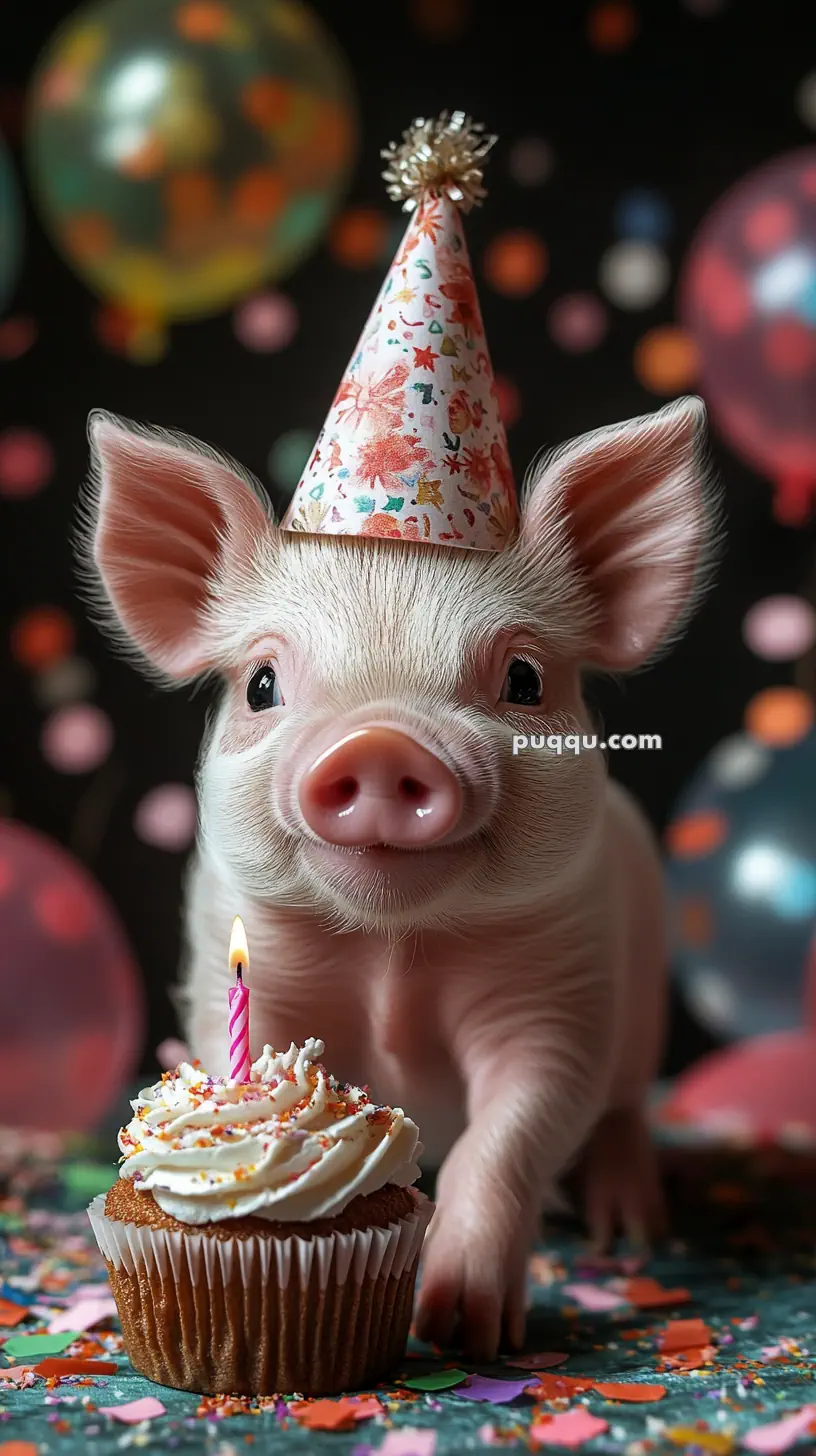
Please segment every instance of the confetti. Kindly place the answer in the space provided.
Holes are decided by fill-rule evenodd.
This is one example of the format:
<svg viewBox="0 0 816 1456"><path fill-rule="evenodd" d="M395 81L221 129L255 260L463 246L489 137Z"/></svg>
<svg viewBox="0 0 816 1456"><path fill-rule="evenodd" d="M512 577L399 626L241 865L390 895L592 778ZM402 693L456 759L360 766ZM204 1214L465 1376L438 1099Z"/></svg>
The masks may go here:
<svg viewBox="0 0 816 1456"><path fill-rule="evenodd" d="M575 1282L564 1286L563 1293L575 1301L583 1308L593 1312L606 1312L622 1307L626 1302L621 1294L598 1285L589 1283Z"/></svg>
<svg viewBox="0 0 816 1456"><path fill-rule="evenodd" d="M355 1404L344 1397L338 1400L321 1399L311 1402L292 1404L289 1408L301 1425L309 1429L326 1431L337 1430L348 1430L354 1428L356 1417Z"/></svg>
<svg viewBox="0 0 816 1456"><path fill-rule="evenodd" d="M628 1280L623 1289L624 1297L637 1308L657 1308L690 1302L691 1295L687 1288L665 1289L659 1282L651 1278L643 1277Z"/></svg>
<svg viewBox="0 0 816 1456"><path fill-rule="evenodd" d="M578 1407L558 1414L547 1420L534 1423L530 1429L531 1436L542 1444L569 1447L576 1447L608 1430L608 1423L601 1418L593 1415L583 1407Z"/></svg>
<svg viewBox="0 0 816 1456"><path fill-rule="evenodd" d="M413 1377L399 1382L410 1389L422 1392L430 1392L448 1389L461 1384L468 1378L468 1373L460 1369L453 1368L436 1371L432 1371L424 1375Z"/></svg>
<svg viewBox="0 0 816 1456"><path fill-rule="evenodd" d="M669 1321L660 1339L659 1348L662 1353L694 1351L711 1344L711 1329L700 1319Z"/></svg>
<svg viewBox="0 0 816 1456"><path fill-rule="evenodd" d="M644 1384L609 1382L596 1382L592 1389L606 1399L630 1403L644 1403L662 1400L666 1394L666 1387L661 1384Z"/></svg>
<svg viewBox="0 0 816 1456"><path fill-rule="evenodd" d="M108 1375L117 1373L118 1366L116 1362L76 1357L50 1357L41 1361L33 1367L36 1373L45 1377L69 1375Z"/></svg>
<svg viewBox="0 0 816 1456"><path fill-rule="evenodd" d="M4 1349L7 1354L21 1357L47 1355L58 1355L80 1337L81 1331L73 1329L56 1334L27 1334L16 1335L6 1341Z"/></svg>
<svg viewBox="0 0 816 1456"><path fill-rule="evenodd" d="M134 1424L166 1413L166 1408L160 1400L153 1396L147 1396L118 1406L106 1407L99 1407L100 1414L108 1415L119 1421L128 1424Z"/></svg>
<svg viewBox="0 0 816 1456"><path fill-rule="evenodd" d="M545 1371L540 1373L537 1385L528 1387L528 1392L538 1400L551 1400L568 1399L578 1395L586 1393L593 1389L593 1382L592 1378L573 1377L562 1374L553 1374Z"/></svg>
<svg viewBox="0 0 816 1456"><path fill-rule="evenodd" d="M14 1326L27 1317L29 1311L26 1307L16 1303L4 1300L0 1300L0 1328L7 1328Z"/></svg>
<svg viewBox="0 0 816 1456"><path fill-rule="evenodd" d="M436 1445L436 1431L425 1429L402 1429L388 1431L383 1442L378 1451L378 1456L434 1456Z"/></svg>
<svg viewBox="0 0 816 1456"><path fill-rule="evenodd" d="M776 1453L785 1451L803 1437L816 1431L816 1406L809 1405L796 1412L789 1414L778 1421L756 1426L742 1437L742 1444L749 1449L764 1456L772 1456Z"/></svg>
<svg viewBox="0 0 816 1456"><path fill-rule="evenodd" d="M518 1398L525 1390L529 1383L528 1379L516 1380L503 1380L471 1374L467 1386L458 1388L455 1393L457 1397L477 1401L487 1401L497 1404L503 1404Z"/></svg>
<svg viewBox="0 0 816 1456"><path fill-rule="evenodd" d="M667 1437L675 1444L709 1452L714 1456L727 1456L734 1450L735 1444L734 1437L728 1433L703 1430L697 1427L676 1427L666 1431Z"/></svg>
<svg viewBox="0 0 816 1456"><path fill-rule="evenodd" d="M101 1320L115 1317L117 1312L114 1298L109 1294L74 1302L64 1311L52 1319L49 1325L49 1333L58 1334L68 1329L86 1331Z"/></svg>

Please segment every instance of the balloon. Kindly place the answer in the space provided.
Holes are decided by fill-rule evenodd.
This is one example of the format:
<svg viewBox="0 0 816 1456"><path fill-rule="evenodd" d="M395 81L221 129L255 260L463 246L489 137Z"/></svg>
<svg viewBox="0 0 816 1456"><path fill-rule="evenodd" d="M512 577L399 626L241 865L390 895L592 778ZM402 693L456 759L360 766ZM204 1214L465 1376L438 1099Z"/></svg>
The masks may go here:
<svg viewBox="0 0 816 1456"><path fill-rule="evenodd" d="M10 153L0 136L0 312L7 307L16 284L22 255L22 214L17 185Z"/></svg>
<svg viewBox="0 0 816 1456"><path fill-rule="evenodd" d="M318 241L347 180L356 145L351 83L338 48L309 10L292 0L100 0L71 17L52 39L33 80L28 108L27 153L32 190L57 247L91 288L112 304L135 312L136 323L211 314L294 267Z"/></svg>
<svg viewBox="0 0 816 1456"><path fill-rule="evenodd" d="M89 874L63 848L26 826L5 819L0 822L0 1124L58 1132L92 1131L117 1103L136 1068L142 1048L144 1012L140 975L113 906Z"/></svg>
<svg viewBox="0 0 816 1456"><path fill-rule="evenodd" d="M795 525L806 518L816 486L816 223L816 147L788 153L748 174L726 193L702 222L685 262L679 296L681 317L699 346L701 389L710 407L713 420L735 452L776 486L775 507L778 518Z"/></svg>
<svg viewBox="0 0 816 1456"><path fill-rule="evenodd" d="M803 724L798 737L774 747L746 733L724 741L705 761L680 800L667 834L667 864L674 965L681 990L701 1024L724 1040L801 1027L809 947L816 923L816 730ZM746 721L771 724L760 695L749 708Z"/></svg>

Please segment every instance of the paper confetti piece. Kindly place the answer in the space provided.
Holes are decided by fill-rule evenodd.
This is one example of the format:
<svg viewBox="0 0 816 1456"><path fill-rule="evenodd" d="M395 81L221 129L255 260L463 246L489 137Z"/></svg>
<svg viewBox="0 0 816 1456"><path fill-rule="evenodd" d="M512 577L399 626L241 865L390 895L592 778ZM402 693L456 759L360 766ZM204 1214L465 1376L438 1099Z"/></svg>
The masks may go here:
<svg viewBox="0 0 816 1456"><path fill-rule="evenodd" d="M16 1335L7 1340L3 1350L10 1355L24 1359L29 1356L59 1354L80 1337L80 1332L73 1329L57 1334L42 1334Z"/></svg>
<svg viewBox="0 0 816 1456"><path fill-rule="evenodd" d="M14 1286L6 1281L0 1282L0 1301L15 1303L27 1308L31 1301L28 1292L21 1287Z"/></svg>
<svg viewBox="0 0 816 1456"><path fill-rule="evenodd" d="M351 1430L355 1423L355 1405L344 1396L337 1400L329 1399L320 1399L310 1402L296 1402L289 1406L289 1410L294 1414L300 1425L312 1430L322 1431Z"/></svg>
<svg viewBox="0 0 816 1456"><path fill-rule="evenodd" d="M764 1456L772 1456L777 1453L786 1451L800 1439L813 1432L816 1427L816 1406L809 1405L796 1412L789 1414L778 1421L757 1426L747 1432L742 1438L742 1444L749 1449Z"/></svg>
<svg viewBox="0 0 816 1456"><path fill-rule="evenodd" d="M626 1302L621 1294L596 1284L579 1282L563 1286L563 1293L575 1301L583 1308L593 1312L605 1312L622 1307Z"/></svg>
<svg viewBox="0 0 816 1456"><path fill-rule="evenodd" d="M664 1398L666 1394L666 1387L661 1384L646 1384L611 1382L596 1382L593 1386L593 1390L607 1399L625 1402L637 1403L658 1401Z"/></svg>
<svg viewBox="0 0 816 1456"><path fill-rule="evenodd" d="M676 1427L666 1431L665 1435L675 1444L686 1447L691 1446L697 1449L709 1452L714 1456L729 1456L735 1447L735 1439L730 1433L702 1430L693 1426Z"/></svg>
<svg viewBox="0 0 816 1456"><path fill-rule="evenodd" d="M114 1299L109 1293L92 1299L86 1299L73 1304L52 1319L49 1325L49 1333L56 1334L69 1329L84 1331L88 1330L99 1321L116 1316L117 1311Z"/></svg>
<svg viewBox="0 0 816 1456"><path fill-rule="evenodd" d="M153 1396L147 1396L118 1406L106 1407L99 1407L100 1413L109 1415L115 1419L128 1424L134 1424L138 1422L165 1414L167 1409L160 1400Z"/></svg>
<svg viewBox="0 0 816 1456"><path fill-rule="evenodd" d="M469 1377L468 1385L457 1388L454 1394L459 1398L463 1398L475 1401L487 1401L497 1404L503 1404L515 1399L524 1393L529 1382L527 1378L516 1380L501 1380L474 1374Z"/></svg>
<svg viewBox="0 0 816 1456"><path fill-rule="evenodd" d="M78 1357L51 1357L43 1360L34 1366L35 1373L47 1377L79 1374L88 1375L107 1375L117 1373L118 1366L116 1362Z"/></svg>
<svg viewBox="0 0 816 1456"><path fill-rule="evenodd" d="M690 1290L681 1287L668 1289L660 1285L659 1281L646 1277L628 1279L624 1285L622 1291L626 1300L637 1308L645 1309L666 1307L691 1302Z"/></svg>
<svg viewBox="0 0 816 1456"><path fill-rule="evenodd" d="M436 1432L428 1429L408 1429L402 1428L397 1430L392 1429L388 1431L382 1444L378 1449L377 1456L434 1456L436 1445Z"/></svg>
<svg viewBox="0 0 816 1456"><path fill-rule="evenodd" d="M575 1396L589 1392L593 1389L594 1383L591 1377L573 1377L560 1373L554 1373L543 1371L538 1378L538 1382L535 1386L527 1385L528 1393L538 1400L546 1400L569 1399Z"/></svg>
<svg viewBox="0 0 816 1456"><path fill-rule="evenodd" d="M0 1370L0 1380L10 1380L17 1383L34 1368L30 1365L16 1365Z"/></svg>
<svg viewBox="0 0 816 1456"><path fill-rule="evenodd" d="M382 1412L384 1408L381 1402L377 1397L372 1395L366 1398L350 1397L349 1402L354 1408L353 1412L354 1420L358 1422L374 1417Z"/></svg>
<svg viewBox="0 0 816 1456"><path fill-rule="evenodd" d="M530 1435L541 1444L569 1447L576 1447L608 1430L608 1423L601 1418L593 1415L583 1407L578 1407L558 1414L549 1420L537 1422L530 1427Z"/></svg>
<svg viewBox="0 0 816 1456"><path fill-rule="evenodd" d="M660 1338L659 1349L663 1352L698 1350L711 1343L711 1329L700 1319L669 1321Z"/></svg>
<svg viewBox="0 0 816 1456"><path fill-rule="evenodd" d="M691 1349L672 1354L665 1355L660 1363L661 1370L677 1373L688 1373L699 1369L707 1362L713 1360L716 1354L716 1349L712 1346L706 1346L699 1349Z"/></svg>
<svg viewBox="0 0 816 1456"><path fill-rule="evenodd" d="M71 1291L67 1298L67 1302L69 1306L82 1303L86 1300L94 1300L110 1294L110 1285L106 1282L84 1283L77 1286Z"/></svg>
<svg viewBox="0 0 816 1456"><path fill-rule="evenodd" d="M28 1308L15 1302L0 1300L0 1328L9 1328L16 1325L28 1316Z"/></svg>
<svg viewBox="0 0 816 1456"><path fill-rule="evenodd" d="M541 1352L515 1357L507 1361L508 1365L518 1368L531 1370L537 1373L562 1364L569 1358L567 1354L555 1352Z"/></svg>
<svg viewBox="0 0 816 1456"><path fill-rule="evenodd" d="M426 1374L399 1381L399 1383L407 1388L423 1392L431 1392L449 1389L462 1384L468 1377L468 1372L460 1369L453 1368L429 1372Z"/></svg>
<svg viewBox="0 0 816 1456"><path fill-rule="evenodd" d="M22 1440L11 1440L11 1441L0 1443L0 1456L37 1456L40 1448L34 1443Z"/></svg>

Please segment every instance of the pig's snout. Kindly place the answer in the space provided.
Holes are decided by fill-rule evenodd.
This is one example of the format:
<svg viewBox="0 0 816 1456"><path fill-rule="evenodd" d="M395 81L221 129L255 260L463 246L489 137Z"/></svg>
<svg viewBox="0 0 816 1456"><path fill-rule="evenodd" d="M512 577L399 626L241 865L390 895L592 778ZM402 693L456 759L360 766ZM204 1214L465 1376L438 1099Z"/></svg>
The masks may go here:
<svg viewBox="0 0 816 1456"><path fill-rule="evenodd" d="M320 754L299 780L298 801L307 826L324 841L338 846L359 848L379 844L408 849L428 847L440 841L458 822L462 812L463 794L456 776L438 757L398 729L374 726L351 731Z"/></svg>

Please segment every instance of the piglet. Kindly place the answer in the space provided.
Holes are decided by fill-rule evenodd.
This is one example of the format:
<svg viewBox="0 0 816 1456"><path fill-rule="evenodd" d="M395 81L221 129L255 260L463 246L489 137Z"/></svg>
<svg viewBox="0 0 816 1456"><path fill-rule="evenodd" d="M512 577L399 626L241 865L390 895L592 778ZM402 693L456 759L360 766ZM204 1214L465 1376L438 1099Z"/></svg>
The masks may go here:
<svg viewBox="0 0 816 1456"><path fill-rule="evenodd" d="M458 1334L472 1359L492 1359L503 1334L516 1347L524 1340L526 1260L542 1214L571 1164L581 1173L588 1224L601 1246L619 1229L639 1239L659 1228L660 1200L643 1099L658 1066L664 1017L666 952L660 866L653 834L630 796L608 778L602 751L512 750L522 736L594 732L582 695L583 671L638 669L682 629L706 577L713 534L704 460L702 403L686 397L649 416L591 433L563 447L533 472L523 492L520 530L505 552L466 551L402 540L312 536L280 531L261 487L241 467L192 440L95 412L89 422L93 469L85 497L86 561L107 619L144 667L170 686L216 675L222 692L204 740L198 772L200 831L186 890L186 952L181 983L185 1036L208 1070L228 1073L224 1015L229 979L224 941L233 915L242 914L251 939L253 1042L284 1046L320 1034L335 1073L406 1109L420 1125L428 1165L441 1168L419 1299L418 1333L444 1345Z"/></svg>

